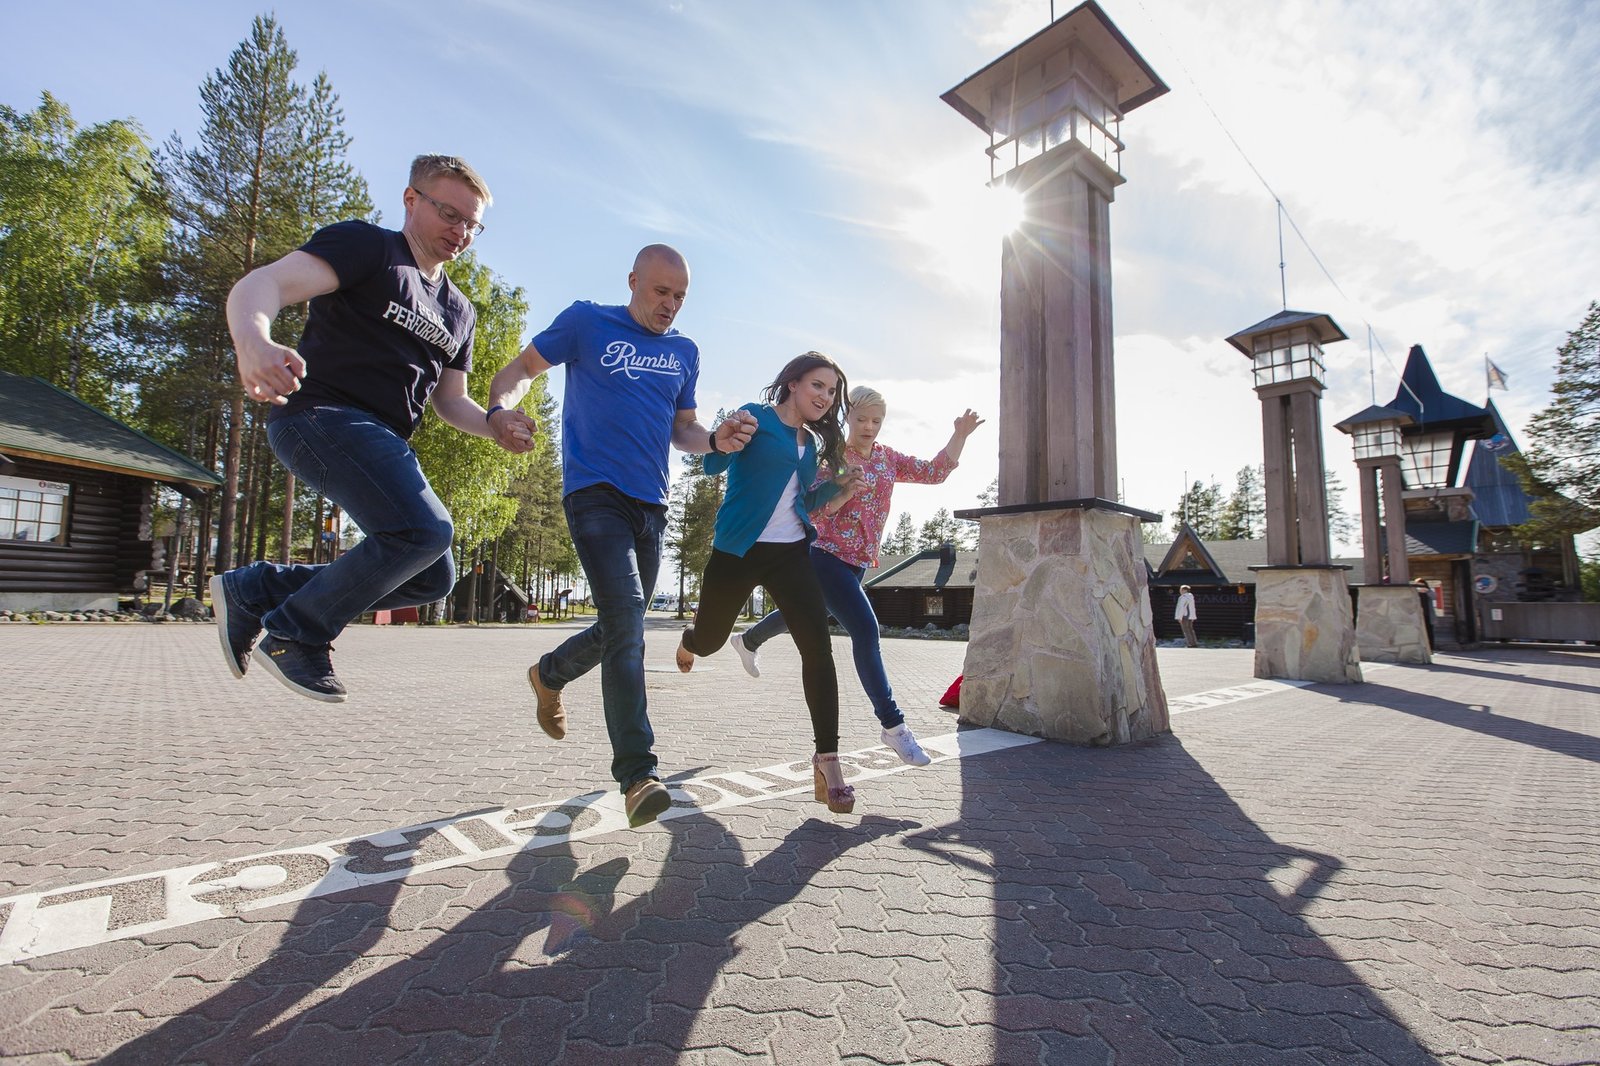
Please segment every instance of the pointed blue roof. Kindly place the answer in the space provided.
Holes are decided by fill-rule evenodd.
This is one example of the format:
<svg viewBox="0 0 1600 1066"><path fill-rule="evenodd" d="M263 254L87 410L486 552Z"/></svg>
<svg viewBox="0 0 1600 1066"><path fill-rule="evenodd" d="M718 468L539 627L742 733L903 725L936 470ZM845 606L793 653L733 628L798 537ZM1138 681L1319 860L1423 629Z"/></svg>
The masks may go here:
<svg viewBox="0 0 1600 1066"><path fill-rule="evenodd" d="M1418 424L1405 428L1406 435L1456 429L1469 430L1466 438L1487 437L1493 432L1493 424L1487 411L1483 408L1444 392L1421 345L1412 345L1401 379L1402 383L1395 396L1386 406L1410 414Z"/></svg>
<svg viewBox="0 0 1600 1066"><path fill-rule="evenodd" d="M1522 524L1530 519L1530 499L1517 476L1501 464L1500 458L1518 453L1519 449L1492 401L1486 406L1495 432L1487 439L1477 441L1472 447L1465 483L1474 493L1472 507L1483 526L1504 527Z"/></svg>

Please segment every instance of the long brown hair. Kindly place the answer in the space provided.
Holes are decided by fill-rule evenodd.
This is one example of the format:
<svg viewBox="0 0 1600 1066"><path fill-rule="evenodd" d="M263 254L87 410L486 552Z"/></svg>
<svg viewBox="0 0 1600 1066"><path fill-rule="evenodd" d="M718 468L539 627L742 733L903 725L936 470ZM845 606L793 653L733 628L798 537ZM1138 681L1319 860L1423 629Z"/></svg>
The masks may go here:
<svg viewBox="0 0 1600 1066"><path fill-rule="evenodd" d="M805 425L820 438L819 458L830 466L836 473L844 468L844 418L847 407L848 384L844 373L830 357L815 351L809 351L789 361L763 393L763 397L768 403L781 404L789 398L791 384L798 381L813 369L824 368L832 370L838 377L837 391L832 404L821 418L806 421Z"/></svg>

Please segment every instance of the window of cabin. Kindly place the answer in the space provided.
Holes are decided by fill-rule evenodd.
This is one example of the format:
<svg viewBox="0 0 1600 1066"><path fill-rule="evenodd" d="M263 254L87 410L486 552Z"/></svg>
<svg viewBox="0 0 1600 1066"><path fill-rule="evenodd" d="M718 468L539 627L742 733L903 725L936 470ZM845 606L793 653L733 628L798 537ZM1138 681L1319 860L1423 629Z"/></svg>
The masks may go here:
<svg viewBox="0 0 1600 1066"><path fill-rule="evenodd" d="M12 477L0 477L0 541L34 543L61 546L66 545L66 517L71 488L69 484Z"/></svg>

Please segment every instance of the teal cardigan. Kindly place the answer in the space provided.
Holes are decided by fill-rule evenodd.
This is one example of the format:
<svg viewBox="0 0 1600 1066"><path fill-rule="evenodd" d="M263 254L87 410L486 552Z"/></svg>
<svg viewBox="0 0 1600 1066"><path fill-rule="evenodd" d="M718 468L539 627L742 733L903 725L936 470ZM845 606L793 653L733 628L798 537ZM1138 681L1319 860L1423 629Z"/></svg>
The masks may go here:
<svg viewBox="0 0 1600 1066"><path fill-rule="evenodd" d="M794 504L808 543L817 536L807 513L823 505L837 493L837 488L830 480L814 486L817 470L817 440L813 432L804 429L804 454L798 455L797 429L784 424L772 406L750 403L740 409L756 416L758 427L743 451L705 454L702 467L709 476L728 472L727 487L716 517L713 548L742 558L753 545L773 515L790 477L797 476L801 491Z"/></svg>

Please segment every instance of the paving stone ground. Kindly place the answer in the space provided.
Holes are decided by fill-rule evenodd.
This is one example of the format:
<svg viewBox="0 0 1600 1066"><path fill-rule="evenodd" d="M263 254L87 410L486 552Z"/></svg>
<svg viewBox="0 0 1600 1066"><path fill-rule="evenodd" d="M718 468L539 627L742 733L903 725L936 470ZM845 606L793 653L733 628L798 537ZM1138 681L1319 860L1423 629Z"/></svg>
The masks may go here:
<svg viewBox="0 0 1600 1066"><path fill-rule="evenodd" d="M1600 1062L1600 661L1593 648L1494 648L1370 672L1363 686L1286 689L1175 715L1171 736L1107 751L1040 742L861 780L855 815L833 816L802 791L449 866L348 890L0 964L0 1059L8 1063L1016 1063L1215 1064ZM34 902L129 921L172 900L132 892L115 907L65 899L83 885L186 867L321 845L476 813L559 803L611 787L596 676L568 688L572 733L558 745L537 732L523 674L532 657L566 635L560 626L465 629L351 628L335 655L352 700L328 706L297 697L266 676L229 677L210 626L145 624L0 627L0 925ZM650 695L663 773L688 778L801 761L811 749L792 645L768 644L756 682L725 652L683 677L670 668L675 627L663 617L649 635ZM935 700L962 667L960 642L887 641L889 675L919 735L957 731ZM1175 648L1159 651L1168 695L1189 696L1250 682L1250 651ZM876 746L877 729L838 640L845 752Z"/></svg>

